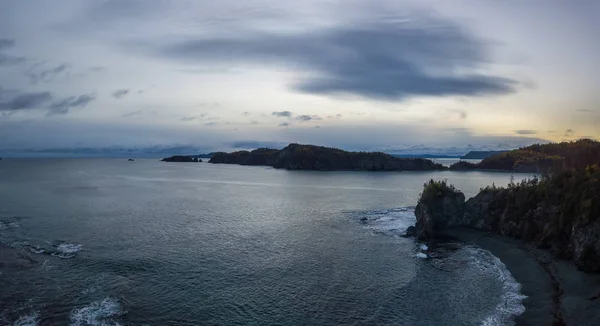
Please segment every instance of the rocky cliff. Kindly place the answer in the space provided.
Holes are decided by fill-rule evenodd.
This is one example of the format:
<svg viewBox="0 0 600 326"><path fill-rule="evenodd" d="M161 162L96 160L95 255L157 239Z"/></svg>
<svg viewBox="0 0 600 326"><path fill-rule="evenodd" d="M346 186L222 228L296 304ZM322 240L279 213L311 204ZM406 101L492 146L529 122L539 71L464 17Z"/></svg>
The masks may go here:
<svg viewBox="0 0 600 326"><path fill-rule="evenodd" d="M589 272L600 272L600 167L593 166L581 171L563 171L542 180L534 179L511 185L506 188L489 187L481 190L479 194L465 202L463 194L444 182L431 181L427 183L415 211L417 219L414 231L415 235L422 239L428 239L443 236L445 229L459 226L487 230L506 236L518 238L544 249L548 249L559 258L571 260L582 270Z"/></svg>

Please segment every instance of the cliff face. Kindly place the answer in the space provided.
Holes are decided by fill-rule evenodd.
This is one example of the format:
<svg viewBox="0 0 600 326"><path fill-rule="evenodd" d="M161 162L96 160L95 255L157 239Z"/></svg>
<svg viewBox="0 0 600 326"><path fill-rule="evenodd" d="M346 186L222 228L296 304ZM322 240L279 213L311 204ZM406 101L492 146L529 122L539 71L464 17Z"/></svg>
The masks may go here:
<svg viewBox="0 0 600 326"><path fill-rule="evenodd" d="M590 272L600 272L600 167L590 167L584 171L571 171L559 173L543 180L533 180L511 185L507 188L485 188L476 196L466 201L457 190L432 192L436 187L432 186L433 181L427 184L415 211L417 222L415 226L415 234L421 238L432 238L442 235L445 228L459 226L487 230L506 236L518 238L542 248L551 250L557 257L572 260L582 270Z"/></svg>
<svg viewBox="0 0 600 326"><path fill-rule="evenodd" d="M262 165L291 170L320 170L327 171L338 170L383 171L424 170L444 170L443 166L426 159L415 159L399 158L380 152L350 152L337 149L310 145L291 144L281 150L268 149L264 148L251 151L241 151L230 153L215 153L208 163L218 163L248 165Z"/></svg>

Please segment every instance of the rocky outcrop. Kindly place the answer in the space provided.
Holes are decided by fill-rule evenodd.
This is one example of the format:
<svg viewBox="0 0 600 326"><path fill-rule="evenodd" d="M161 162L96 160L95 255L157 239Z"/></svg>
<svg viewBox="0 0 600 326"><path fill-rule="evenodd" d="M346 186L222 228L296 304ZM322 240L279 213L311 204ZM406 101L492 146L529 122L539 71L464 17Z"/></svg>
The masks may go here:
<svg viewBox="0 0 600 326"><path fill-rule="evenodd" d="M164 158L160 161L169 162L193 162L197 163L198 162L202 162L202 160L191 156L190 156L177 155L166 158Z"/></svg>
<svg viewBox="0 0 600 326"><path fill-rule="evenodd" d="M309 145L291 144L280 150L262 148L251 151L241 151L229 153L215 153L208 163L219 163L249 165L261 165L290 170L315 170L328 171L339 170L362 171L403 171L426 170L444 170L446 167L426 159L410 158L400 158L379 152L349 152L338 149Z"/></svg>
<svg viewBox="0 0 600 326"><path fill-rule="evenodd" d="M464 215L465 205L465 197L463 193L450 186L445 181L437 182L432 180L425 184L424 190L418 203L415 209L416 223L414 232L419 239L428 239L438 237L443 231L449 227L459 224L458 220Z"/></svg>
<svg viewBox="0 0 600 326"><path fill-rule="evenodd" d="M600 272L600 173L600 167L590 167L584 171L570 171L556 174L544 180L535 179L517 184L512 184L506 188L489 187L481 190L479 194L465 202L464 195L444 182L431 181L426 184L415 211L417 219L413 234L422 239L428 239L444 236L444 230L454 227L467 227L490 231L505 236L521 239L538 247L549 250L559 258L572 260L579 269L589 272Z"/></svg>

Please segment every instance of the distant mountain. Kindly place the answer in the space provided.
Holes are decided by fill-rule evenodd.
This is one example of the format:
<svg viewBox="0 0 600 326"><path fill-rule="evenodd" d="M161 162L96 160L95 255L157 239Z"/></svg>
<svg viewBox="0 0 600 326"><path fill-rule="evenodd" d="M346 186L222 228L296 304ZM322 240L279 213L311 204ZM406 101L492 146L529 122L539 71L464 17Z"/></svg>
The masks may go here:
<svg viewBox="0 0 600 326"><path fill-rule="evenodd" d="M506 152L507 151L471 151L466 154L465 155L460 157L460 159L484 159L488 157Z"/></svg>
<svg viewBox="0 0 600 326"><path fill-rule="evenodd" d="M290 144L281 150L262 148L251 151L240 151L229 153L220 152L213 155L208 163L217 163L247 165L260 165L291 170L318 170L327 171L342 170L365 171L392 171L415 170L445 170L445 167L430 160L419 158L401 158L380 152L350 152L338 149L312 145Z"/></svg>

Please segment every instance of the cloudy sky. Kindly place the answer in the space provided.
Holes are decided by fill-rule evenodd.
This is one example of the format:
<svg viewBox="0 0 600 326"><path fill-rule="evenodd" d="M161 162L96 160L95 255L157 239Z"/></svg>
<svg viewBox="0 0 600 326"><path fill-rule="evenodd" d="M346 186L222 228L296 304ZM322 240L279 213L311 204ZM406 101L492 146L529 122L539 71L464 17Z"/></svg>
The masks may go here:
<svg viewBox="0 0 600 326"><path fill-rule="evenodd" d="M598 36L600 1L524 1L460 0L352 1L196 0L35 1L5 0L0 2L0 154L18 151L54 151L88 148L180 148L202 151L274 146L292 142L309 143L361 150L462 152L467 149L503 149L536 142L573 140L584 137L600 138L600 40Z"/></svg>

